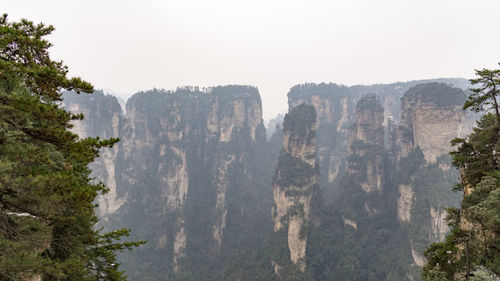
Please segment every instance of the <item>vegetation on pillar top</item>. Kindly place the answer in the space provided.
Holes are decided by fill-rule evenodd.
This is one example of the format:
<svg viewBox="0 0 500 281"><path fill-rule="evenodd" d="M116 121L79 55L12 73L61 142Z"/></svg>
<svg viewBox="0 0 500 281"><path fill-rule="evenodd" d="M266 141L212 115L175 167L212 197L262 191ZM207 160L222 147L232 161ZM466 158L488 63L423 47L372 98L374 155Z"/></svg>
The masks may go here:
<svg viewBox="0 0 500 281"><path fill-rule="evenodd" d="M434 103L439 106L462 105L465 101L466 97L464 92L462 90L443 83L431 82L432 83L419 84L409 89L404 95L403 99L411 99L411 100L420 98L422 102L429 103Z"/></svg>
<svg viewBox="0 0 500 281"><path fill-rule="evenodd" d="M313 106L304 103L294 108L285 116L283 124L283 132L289 131L296 134L302 138L305 138L309 131L310 136L314 130L314 125L316 121L316 112ZM315 137L313 135L309 137Z"/></svg>
<svg viewBox="0 0 500 281"><path fill-rule="evenodd" d="M375 94L370 94L363 96L356 104L356 109L357 111L368 108L372 108L376 111L383 111L384 109L380 103L380 101L377 95Z"/></svg>
<svg viewBox="0 0 500 281"><path fill-rule="evenodd" d="M316 95L326 97L332 97L332 93L341 96L349 94L350 92L348 87L344 85L340 85L333 83L322 83L320 84L310 83L303 84L297 85L291 88L288 94L288 98L291 99L304 98L309 96L313 94Z"/></svg>

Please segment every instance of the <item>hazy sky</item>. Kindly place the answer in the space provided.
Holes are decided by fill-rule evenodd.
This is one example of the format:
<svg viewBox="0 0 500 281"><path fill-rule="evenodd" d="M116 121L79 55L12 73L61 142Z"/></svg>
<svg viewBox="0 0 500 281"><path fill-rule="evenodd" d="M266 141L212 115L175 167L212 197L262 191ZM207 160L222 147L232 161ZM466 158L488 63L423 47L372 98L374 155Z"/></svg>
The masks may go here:
<svg viewBox="0 0 500 281"><path fill-rule="evenodd" d="M497 68L500 61L500 0L494 0L307 0L208 0L122 1L2 0L0 12L9 14L11 20L23 18L54 25L56 30L50 38L54 46L51 51L52 57L63 60L69 67L71 75L79 76L91 82L98 88L110 89L126 97L138 91L156 88L175 89L178 85L209 86L231 84L245 84L257 86L263 99L264 118L268 119L287 109L286 94L293 85L306 82L332 82L350 85L380 83L442 77L460 77L471 78L477 68Z"/></svg>

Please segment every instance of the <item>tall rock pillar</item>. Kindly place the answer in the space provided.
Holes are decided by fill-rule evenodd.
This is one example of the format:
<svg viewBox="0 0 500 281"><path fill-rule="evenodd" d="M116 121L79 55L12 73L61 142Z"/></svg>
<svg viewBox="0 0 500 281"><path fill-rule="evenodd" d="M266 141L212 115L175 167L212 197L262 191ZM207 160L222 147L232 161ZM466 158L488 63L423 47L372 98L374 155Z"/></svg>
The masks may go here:
<svg viewBox="0 0 500 281"><path fill-rule="evenodd" d="M305 271L306 265L306 248L307 244L306 223L311 220L311 200L317 188L318 178L318 165L316 161L316 141L315 137L316 117L316 111L312 105L302 104L290 110L285 117L283 125L283 146L273 182L274 205L273 209L274 231L278 232L283 229L286 231L291 262L297 266L300 271ZM275 269L281 266L275 265Z"/></svg>

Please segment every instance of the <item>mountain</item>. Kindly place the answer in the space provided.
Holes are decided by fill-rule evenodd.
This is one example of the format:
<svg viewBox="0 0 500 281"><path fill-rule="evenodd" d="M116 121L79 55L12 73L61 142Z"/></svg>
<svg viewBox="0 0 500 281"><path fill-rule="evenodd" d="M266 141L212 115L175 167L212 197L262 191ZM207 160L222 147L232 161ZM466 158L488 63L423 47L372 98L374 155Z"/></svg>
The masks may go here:
<svg viewBox="0 0 500 281"><path fill-rule="evenodd" d="M307 258L311 280L419 280L419 268L424 264L423 251L426 245L443 239L448 228L444 221L445 211L441 208L458 204L460 195L449 192L458 178L458 172L451 168L451 161L447 154L450 150L449 140L470 130L474 117L461 109L465 96L464 91L446 84L432 81L427 83L407 83L373 87L369 86L346 87L333 84L309 84L297 86L289 92L290 108L304 102L314 106L318 114L317 147L320 170L320 209L315 211L322 214L322 225L310 229ZM377 89L385 89L376 93Z"/></svg>
<svg viewBox="0 0 500 281"><path fill-rule="evenodd" d="M213 87L208 93L194 88L184 88L171 92L155 90L138 93L127 101L127 114L123 115L115 98L98 92L91 96L66 95L64 100L66 107L72 111L85 113L88 118L72 128L83 137L95 134L106 136L119 136L122 140L113 150L104 152L94 166L95 176L105 181L110 189L109 193L99 201L100 214L104 219L106 228L121 225L135 229L135 237L142 237L149 241L148 245L124 258L124 265L132 279L139 277L143 280L160 280L166 276L170 278L203 274L214 270L216 265L243 251L251 249L271 227L270 213L272 197L270 188L273 164L261 160L265 154L265 137L260 96L255 88L243 86Z"/></svg>
<svg viewBox="0 0 500 281"><path fill-rule="evenodd" d="M110 191L98 201L102 228L124 226L132 228L132 239L149 240L148 245L119 257L131 280L419 280L419 267L423 264L423 249L432 242L442 240L447 230L444 207L458 204L460 196L449 191L459 176L446 153L450 150L449 139L469 132L476 117L461 110L467 85L466 79L435 79L380 85L350 87L334 84L304 84L293 87L288 94L290 111L267 138L262 119L261 99L256 88L249 86L220 86L201 90L195 87L180 88L174 91L152 90L135 94L127 101L125 114L116 98L97 92L92 95L64 94L64 106L74 113L84 113L86 119L74 123L73 130L82 136L120 137L121 141L111 149L103 152L93 167L95 177L106 183Z"/></svg>
<svg viewBox="0 0 500 281"><path fill-rule="evenodd" d="M317 200L319 169L316 157L316 139L315 135L316 113L314 107L310 105L302 104L292 109L285 117L283 124L283 144L273 182L273 193L274 203L273 208L274 230L278 240L287 240L288 254L285 249L285 255L278 255L279 261L272 261L275 273L282 279L298 278L296 276L289 276L291 272L304 272L306 268L307 235L306 230L307 224L312 222L319 225L319 218L312 212L313 206Z"/></svg>

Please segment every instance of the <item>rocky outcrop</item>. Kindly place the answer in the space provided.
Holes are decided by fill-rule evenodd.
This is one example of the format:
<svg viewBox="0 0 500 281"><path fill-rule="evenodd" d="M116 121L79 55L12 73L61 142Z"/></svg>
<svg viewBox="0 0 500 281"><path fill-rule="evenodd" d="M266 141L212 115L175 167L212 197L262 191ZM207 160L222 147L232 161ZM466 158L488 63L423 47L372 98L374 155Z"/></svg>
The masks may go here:
<svg viewBox="0 0 500 281"><path fill-rule="evenodd" d="M397 203L397 210L398 218L400 222L410 222L411 220L411 211L414 199L414 193L412 187L409 185L404 184L400 184L398 187L399 197Z"/></svg>
<svg viewBox="0 0 500 281"><path fill-rule="evenodd" d="M382 164L384 152L384 129L383 125L384 119L384 110L379 101L377 95L366 95L357 102L355 114L355 121L348 133L348 151L349 155L347 162L347 173L356 175L363 190L368 193L375 192L381 193L383 186L383 168Z"/></svg>
<svg viewBox="0 0 500 281"><path fill-rule="evenodd" d="M425 265L426 261L424 256L418 251L416 251L411 245L411 252L414 263L419 267L423 267ZM410 244L412 244L411 242Z"/></svg>
<svg viewBox="0 0 500 281"><path fill-rule="evenodd" d="M333 202L340 187L338 179L345 173L345 166L349 148L348 139L349 126L355 121L356 103L366 94L377 94L379 102L383 107L383 125L386 132L384 141L388 151L395 147L390 144L397 139L395 135L389 140L391 134L395 134L397 130L389 131L391 127L388 120L392 120L392 127L400 123L402 113L401 98L410 88L418 84L432 82L437 82L451 84L465 89L469 85L466 79L434 79L432 80L419 80L389 84L384 84L347 86L335 84L303 84L292 87L288 94L289 109L304 103L315 106L317 114L317 155L320 166L320 185L323 195L329 202ZM400 155L394 151L394 156Z"/></svg>
<svg viewBox="0 0 500 281"><path fill-rule="evenodd" d="M357 230L357 222L353 220L348 219L342 216L342 219L344 223L344 225L348 225L352 227L355 230Z"/></svg>
<svg viewBox="0 0 500 281"><path fill-rule="evenodd" d="M65 101L68 108L88 116L83 122L76 122L73 130L82 136L120 137L121 141L112 150L103 150L94 167L96 177L107 183L110 193L99 200L100 214L105 220L104 227L131 227L136 239L148 240L149 244L128 254L122 261L132 280L222 280L252 280L254 273L271 272L255 278L264 280L293 278L330 281L329 277L377 280L407 274L406 265L424 263L422 252L428 243L441 239L446 231L442 206L452 206L447 195L455 177L449 160L442 156L451 148L443 141L454 133L460 135L468 129L468 119L455 112L458 105L425 93L402 95L421 80L387 85L355 86L349 87L333 84L307 84L294 87L289 92L290 112L267 143L262 122L261 100L255 87L230 86L205 89L181 88L174 91L153 90L135 94L127 103L125 114L111 102L106 103L94 96L77 96L91 101ZM386 269L402 261L394 271ZM320 271L329 267L328 275ZM114 112L108 115L96 112Z"/></svg>
<svg viewBox="0 0 500 281"><path fill-rule="evenodd" d="M124 131L125 162L133 163L124 171L124 178L132 179L130 188L148 185L151 194L142 199L153 204L165 204L163 213L171 219L166 223L171 229L171 242L164 243L165 249L172 248L173 273L178 274L184 271L181 261L190 255L186 250L190 242L207 241L207 236L201 237L200 227L209 227L211 238L205 249L214 256L220 253L222 246L229 213L228 204L231 190L243 179L232 177L232 171L240 169L244 171L242 176L252 177L249 171L250 160L247 154L251 146L256 144L258 131L257 127L262 126L262 112L260 98L255 88L236 86L210 88L204 92L194 88L179 89L175 92L157 91L135 94L127 104L127 127ZM150 183L138 181L142 174L150 174L149 178L142 178ZM208 217L199 217L200 211L207 215L214 214Z"/></svg>
<svg viewBox="0 0 500 281"><path fill-rule="evenodd" d="M353 119L354 108L359 95L350 92L349 88L345 86L333 84L305 84L293 87L288 94L289 110L303 103L313 105L317 114L317 125L318 130L317 137L317 144L318 158L321 169L322 181L330 183L334 181L337 177L344 169L344 162L347 152L346 142L345 138L349 125Z"/></svg>
<svg viewBox="0 0 500 281"><path fill-rule="evenodd" d="M287 242L292 263L298 266L299 270L303 272L306 266L306 260L307 236L305 232L306 223L312 220L311 213L311 201L317 188L318 178L318 167L316 161L316 141L315 137L316 123L316 113L313 106L302 104L291 109L285 117L283 124L283 146L273 182L274 205L273 209L274 229L276 233L284 228L287 234Z"/></svg>
<svg viewBox="0 0 500 281"><path fill-rule="evenodd" d="M391 135L387 137L390 141L389 149L392 154L398 180L397 214L399 222L409 230L409 237L414 264L420 267L426 263L422 252L430 243L442 241L449 229L445 220L447 212L441 207L446 206L455 206L458 202L458 198L449 193L457 175L457 171L451 167L451 161L447 155L452 149L450 141L464 132L469 130L470 118L462 109L465 98L464 92L460 89L441 83L433 82L414 86L407 91L401 99L401 123L396 127L394 120L389 120Z"/></svg>
<svg viewBox="0 0 500 281"><path fill-rule="evenodd" d="M86 115L84 122L76 121L73 130L81 136L120 137L121 141L112 149L103 151L93 167L96 178L105 182L111 191L99 199L100 216L110 221L109 225L116 223L133 228L140 235L136 238L151 241L146 257L156 257L157 267L164 268L162 276L180 277L187 271L194 271L186 267L190 259L204 255L215 261L226 243L233 243L226 238L226 229L251 223L252 219L245 211L263 207L250 205L239 197L254 193L262 193L262 186L256 184L254 178L259 178L257 160L259 156L257 147L266 141L262 120L261 100L256 88L245 86L224 86L201 90L193 87L178 89L174 91L155 90L137 93L128 100L124 116L115 98L98 93L88 96L65 97L65 106L72 111ZM134 254L143 255L139 248ZM242 238L232 237L236 242Z"/></svg>
<svg viewBox="0 0 500 281"><path fill-rule="evenodd" d="M71 131L76 134L82 139L89 137L94 137L98 136L105 139L119 137L123 118L121 108L115 97L106 95L99 90L91 95L82 94L78 95L74 93L68 92L64 93L63 98L64 99L63 106L72 113L81 113L86 117L81 121L73 121ZM116 160L120 150L119 145L115 145L113 148L105 149L100 152L100 156L91 166L93 176L105 183L109 190L106 194L98 198L99 216L105 219L110 214L114 213L123 203L125 198L117 194L116 169Z"/></svg>
<svg viewBox="0 0 500 281"><path fill-rule="evenodd" d="M236 160L234 155L228 155L227 159L219 159L219 163L217 165L215 177L216 177L216 204L215 208L217 213L220 214L216 219L216 220L212 227L212 235L216 242L216 246L218 251L220 250L222 243L224 231L226 224L227 214L228 210L226 205L227 203L226 197L229 186L230 180L228 170L232 162Z"/></svg>
<svg viewBox="0 0 500 281"><path fill-rule="evenodd" d="M415 268L424 264L423 251L430 243L442 240L448 229L443 219L446 215L442 207L456 204L449 192L456 178L446 154L451 148L447 143L466 127L461 109L463 101L463 91L443 84L433 83L421 93L413 95L413 91L423 86L418 86L408 91L408 84L400 83L390 87L381 85L373 88L376 95L365 94L363 86L338 89L337 95L342 91L353 93L337 99L338 110L347 103L347 122L339 132L336 127L324 125L331 121L324 116L325 123L321 124L318 116L318 160L323 163L325 151L330 151L336 145L337 153L329 156L341 168L331 181L321 181L323 191L329 188L336 189L332 197L323 197L330 202L331 209L326 216L338 216L336 227L321 225L325 234L320 234L319 243L310 238L309 247L321 251L325 240L336 246L324 251L333 255L334 249L349 249L349 253L341 254L338 262L364 268L373 268L373 261L382 258L377 267L383 268L387 265L411 257L404 274L410 279L419 280ZM326 114L332 114L333 110L326 110L324 104L306 96L302 99L320 109ZM400 256L392 255L393 261L385 260L388 254L382 254L384 247L390 252L397 248ZM376 280L391 279L384 273L374 274L372 278L365 276L359 278ZM364 245L377 244L377 250L368 250ZM350 277L358 273L339 270ZM327 129L329 138L321 139ZM326 143L334 138L339 144ZM324 278L319 273L316 277L319 281ZM345 148L344 156L339 152ZM314 259L308 255L307 261ZM320 98L328 99L326 94ZM357 256L356 251L364 253ZM435 84L440 87L434 89ZM369 260L364 257L370 255Z"/></svg>
<svg viewBox="0 0 500 281"><path fill-rule="evenodd" d="M462 124L465 119L465 112L461 109L465 100L465 95L462 90L440 83L429 83L427 84L420 84L408 90L401 100L402 116L399 130L400 134L401 153L401 157L407 157L409 153L418 147L422 150L426 161L430 163L434 163L438 157L449 152L451 149L450 140L458 136L462 130Z"/></svg>
<svg viewBox="0 0 500 281"><path fill-rule="evenodd" d="M431 238L430 236L431 241L444 241L445 237L449 230L449 227L446 221L447 212L440 207L432 207L431 205L430 209L431 227Z"/></svg>

